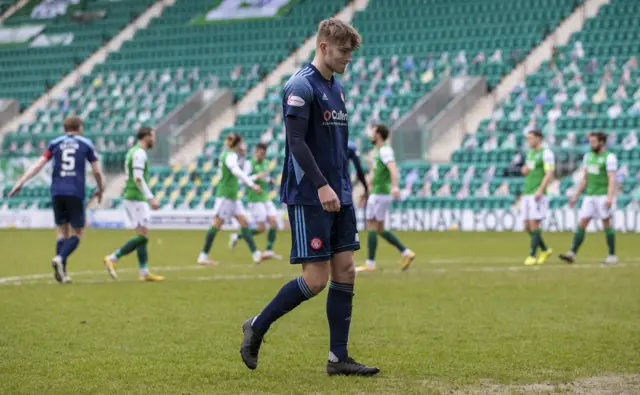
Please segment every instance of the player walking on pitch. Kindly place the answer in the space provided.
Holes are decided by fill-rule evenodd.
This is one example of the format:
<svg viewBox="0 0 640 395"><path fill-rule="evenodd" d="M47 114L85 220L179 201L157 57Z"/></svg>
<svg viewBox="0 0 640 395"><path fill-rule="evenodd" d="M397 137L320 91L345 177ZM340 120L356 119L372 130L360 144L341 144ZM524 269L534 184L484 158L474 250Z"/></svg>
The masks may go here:
<svg viewBox="0 0 640 395"><path fill-rule="evenodd" d="M203 265L216 265L217 262L210 260L208 256L217 233L225 222L234 217L240 224L242 237L247 243L252 254L254 263L260 263L262 259L262 254L256 247L242 203L238 197L240 185L239 179L257 194L262 194L262 190L239 166L239 153L244 147L242 136L235 133L229 133L225 139L225 149L220 156L219 175L220 179L216 187L216 198L213 209L214 221L213 225L207 233L202 251L198 257L197 263Z"/></svg>
<svg viewBox="0 0 640 395"><path fill-rule="evenodd" d="M57 228L56 254L51 263L56 281L63 283L71 283L71 278L67 273L67 259L79 245L85 224L85 210L86 162L91 164L97 187L95 194L99 203L102 199L103 187L103 176L94 147L90 140L82 136L83 132L83 122L78 116L69 116L63 123L65 134L52 140L45 151L39 159L21 178L7 196L11 197L18 193L25 183L38 173L46 164L49 160L53 159L53 166L51 188L51 193L54 217Z"/></svg>
<svg viewBox="0 0 640 395"><path fill-rule="evenodd" d="M131 224L135 229L136 236L128 240L123 246L104 258L105 269L113 279L118 279L116 270L117 262L120 258L136 251L138 260L140 280L145 281L163 281L164 277L150 273L147 267L148 261L148 227L150 216L150 208L156 211L160 207L148 185L148 160L147 151L153 147L155 140L155 131L149 127L141 127L137 134L137 144L128 151L125 160L125 169L126 180L123 195L124 201L123 205Z"/></svg>
<svg viewBox="0 0 640 395"><path fill-rule="evenodd" d="M552 252L543 241L540 226L547 214L549 204L546 194L546 189L552 181L555 168L555 160L553 152L549 149L542 147L542 134L540 130L531 130L527 136L527 142L530 148L527 154L526 161L522 169L522 173L525 177L524 189L521 204L525 230L530 234L530 247L529 254L524 263L526 265L544 264ZM540 256L536 258L536 253L539 246L541 250Z"/></svg>
<svg viewBox="0 0 640 395"><path fill-rule="evenodd" d="M360 46L361 39L357 31L350 25L337 19L327 19L319 24L316 42L316 54L312 63L305 65L291 77L284 87L283 102L283 116L286 128L286 146L281 188L281 201L287 204L291 226L292 244L290 264L302 264L302 275L286 284L260 314L247 320L243 325L243 339L240 351L243 362L251 369L257 369L259 350L264 336L273 323L305 301L321 292L331 277L326 307L330 333L330 349L327 370L328 375L375 375L380 369L357 363L348 352L347 347L351 316L355 275L354 252L360 248L352 199L352 186L349 178L347 150L348 142L348 117L345 105L344 90L333 74L343 74L352 57L352 52Z"/></svg>
<svg viewBox="0 0 640 395"><path fill-rule="evenodd" d="M254 158L245 161L243 170L263 191L261 194L252 189L247 190L248 210L250 215L258 226L250 231L252 235L260 234L265 232L267 225L269 226L266 249L262 255L262 259L272 259L270 258L283 259L272 251L275 243L277 231L277 211L275 206L266 193L267 187L272 181L269 176L265 161L267 148L266 144L260 143L255 146ZM242 239L242 235L238 233L232 233L230 241L230 245L233 250L238 241Z"/></svg>
<svg viewBox="0 0 640 395"><path fill-rule="evenodd" d="M618 260L615 254L615 233L612 225L612 217L615 204L615 190L616 182L617 160L616 156L605 149L607 136L604 132L594 132L589 135L589 142L592 150L584 156L584 178L570 202L570 207L574 207L581 193L586 190L586 195L583 200L579 214L580 220L569 253L559 255L561 259L568 263L574 263L579 248L584 240L586 229L591 219L602 220L608 248L608 255L603 264L611 265L617 264Z"/></svg>
<svg viewBox="0 0 640 395"><path fill-rule="evenodd" d="M372 194L368 199L366 209L366 217L368 233L368 257L365 264L357 268L357 271L374 271L376 267L376 260L377 238L378 234L397 249L402 255L401 270L407 270L415 258L415 253L406 247L402 243L392 232L385 230L385 221L388 208L394 199L400 199L399 178L399 172L395 162L393 149L387 143L390 131L384 124L373 125L370 138L375 147L374 156L374 162L371 173L371 187Z"/></svg>

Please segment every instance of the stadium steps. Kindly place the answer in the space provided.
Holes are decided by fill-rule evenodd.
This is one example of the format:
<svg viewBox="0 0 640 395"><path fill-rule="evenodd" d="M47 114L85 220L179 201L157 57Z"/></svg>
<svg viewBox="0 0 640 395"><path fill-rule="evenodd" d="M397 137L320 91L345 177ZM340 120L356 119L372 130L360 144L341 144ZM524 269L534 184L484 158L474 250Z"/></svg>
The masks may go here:
<svg viewBox="0 0 640 395"><path fill-rule="evenodd" d="M220 117L211 123L200 135L193 138L171 158L171 165L186 165L194 161L204 148L206 141L215 141L223 130L234 125L237 115L249 113L256 109L259 101L265 98L268 87L272 87L280 84L283 77L296 71L303 61L307 61L315 49L316 34L304 42L298 49L282 62L257 85L247 92L239 102L235 104ZM112 198L120 196L125 174L110 177L107 181L103 202L101 206L106 207ZM354 0L334 16L347 22L351 21L356 11L362 10L367 7L369 0ZM93 201L91 208L100 207L97 203Z"/></svg>
<svg viewBox="0 0 640 395"><path fill-rule="evenodd" d="M118 51L124 42L133 38L137 31L146 27L153 18L159 17L167 5L175 4L176 0L162 0L157 2L146 10L136 19L121 31L111 40L83 62L76 69L61 80L48 92L42 95L39 99L34 102L20 115L0 129L0 138L5 134L16 129L22 123L30 123L36 121L36 117L38 108L44 108L50 99L58 96L71 87L80 78L85 75L89 75L97 64L103 63L106 59L109 53Z"/></svg>
<svg viewBox="0 0 640 395"><path fill-rule="evenodd" d="M540 45L533 49L529 54L511 73L504 77L494 91L478 102L474 108L454 126L447 132L447 138L442 138L429 149L429 159L434 162L449 162L453 153L462 143L466 132L477 130L481 121L490 117L495 105L505 99L517 84L525 79L527 75L538 70L543 63L551 58L553 46L567 44L573 34L583 29L587 18L595 17L603 5L608 4L612 0L586 0L583 4L577 7Z"/></svg>
<svg viewBox="0 0 640 395"><path fill-rule="evenodd" d="M4 12L0 17L0 24L1 24L10 17L16 12L23 7L29 3L29 0L20 0L20 1L13 5Z"/></svg>
<svg viewBox="0 0 640 395"><path fill-rule="evenodd" d="M308 60L315 48L316 35L314 35L306 40L300 48L292 54L276 68L257 85L253 88L236 104L232 107L231 111L230 118L224 120L222 128L218 127L221 123L217 120L211 123L204 133L207 141L212 141L217 139L220 133L223 128L233 126L237 115L250 113L256 109L258 102L264 98L268 87L272 87L280 84L283 77L293 73L300 66L301 62ZM189 163L195 159L197 155L201 154L204 146L198 137L196 137L197 144L188 144L172 158L172 164L180 163L185 164ZM356 11L366 8L369 0L356 0L345 7L345 8L335 15L336 18L349 22Z"/></svg>

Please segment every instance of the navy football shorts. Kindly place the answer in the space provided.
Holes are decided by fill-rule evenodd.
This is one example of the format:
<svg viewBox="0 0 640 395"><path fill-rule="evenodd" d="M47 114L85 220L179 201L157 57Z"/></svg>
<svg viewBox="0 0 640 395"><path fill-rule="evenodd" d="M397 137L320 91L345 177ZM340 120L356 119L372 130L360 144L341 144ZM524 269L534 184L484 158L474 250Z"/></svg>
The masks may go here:
<svg viewBox="0 0 640 395"><path fill-rule="evenodd" d="M292 239L292 246L290 258L290 264L317 262L330 260L334 254L345 251L355 251L360 249L354 205L342 206L340 212L325 212L321 206L288 205L288 210Z"/></svg>
<svg viewBox="0 0 640 395"><path fill-rule="evenodd" d="M54 196L52 200L53 206L54 218L56 225L60 226L61 225L70 224L72 228L79 229L84 228L85 224L85 209L83 200L74 196Z"/></svg>

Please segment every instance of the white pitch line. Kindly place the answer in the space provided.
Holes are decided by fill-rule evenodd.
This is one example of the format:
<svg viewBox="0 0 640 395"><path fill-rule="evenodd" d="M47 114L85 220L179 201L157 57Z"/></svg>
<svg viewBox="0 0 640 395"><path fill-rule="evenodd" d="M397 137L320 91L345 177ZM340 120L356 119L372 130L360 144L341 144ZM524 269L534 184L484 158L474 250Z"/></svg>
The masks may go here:
<svg viewBox="0 0 640 395"><path fill-rule="evenodd" d="M637 263L620 263L614 266L604 266L594 263L584 263L571 265L519 266L493 266L471 267L427 268L411 268L409 273L428 274L436 274L460 272L520 272L546 270L583 269L609 269L625 267L640 267ZM228 281L289 278L298 274L294 273L267 273L265 274L225 274L206 276L169 278L169 280L198 282L207 281ZM51 273L20 276L4 277L0 278L0 285L11 285L16 286L42 284L58 284L51 279ZM178 272L207 269L206 267L198 266L168 266L155 268L159 272ZM131 283L135 280L125 280L113 281L105 279L91 279L73 280L77 284ZM381 270L374 273L362 273L361 276L392 275L407 275L407 273L396 270ZM83 271L69 274L73 276L94 275L102 274L106 276L105 271ZM138 271L133 268L122 268L119 272L130 273ZM48 278L48 281L34 281ZM628 262L640 262L635 259Z"/></svg>
<svg viewBox="0 0 640 395"><path fill-rule="evenodd" d="M522 259L518 257L509 258L505 257L500 257L492 259L473 257L467 258L436 258L427 260L415 261L413 266L448 264L475 264L491 262L492 263L514 263L518 262ZM0 285L11 282L28 280L49 279L52 272L46 273L0 277ZM187 266L161 266L153 267L154 271L165 272L201 270L211 270L212 268L207 266L193 265ZM84 270L86 271L70 272L69 275L73 277L78 276L88 276L106 273L105 270ZM138 268L120 268L117 273L136 273ZM640 259L635 258L625 259L625 263L640 263ZM563 266L545 265L545 267L577 267L581 264L573 265L568 265L564 264ZM599 263L598 261L583 261L582 264L594 264ZM533 267L516 266L512 266L519 269L530 269ZM394 263L394 260L385 260L377 262ZM499 268L506 270L502 265ZM478 268L470 268L474 271ZM437 271L437 269L427 269ZM411 271L415 271L412 267ZM534 268L539 266L533 266Z"/></svg>

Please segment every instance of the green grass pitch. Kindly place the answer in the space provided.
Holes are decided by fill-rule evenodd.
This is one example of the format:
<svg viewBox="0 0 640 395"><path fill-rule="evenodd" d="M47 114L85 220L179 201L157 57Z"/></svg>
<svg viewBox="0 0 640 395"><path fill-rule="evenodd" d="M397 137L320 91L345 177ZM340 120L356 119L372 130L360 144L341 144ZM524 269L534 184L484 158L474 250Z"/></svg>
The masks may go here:
<svg viewBox="0 0 640 395"><path fill-rule="evenodd" d="M248 371L238 355L243 320L259 312L285 281L297 275L299 268L284 261L270 261L258 266L252 265L246 245L239 244L235 253L227 249L228 233L218 234L211 256L221 262L218 267L197 267L195 263L205 232L185 231L153 231L150 242L150 268L168 279L162 283L140 283L137 278L135 254L120 261L120 282L109 281L101 259L131 236L131 231L90 229L68 265L75 284L54 284L49 263L54 247L55 232L39 230L0 230L0 394L144 393L153 394L240 393L365 393L520 392L571 389L570 382L582 382L591 394L610 387L636 394L640 391L640 261L637 234L617 234L618 254L621 264L613 268L598 265L607 253L603 234L588 234L576 266L561 264L555 256L544 266L528 267L521 265L528 250L528 235L517 233L399 233L400 238L419 255L411 270L400 274L397 251L379 239L379 271L358 275L349 350L358 360L381 367L381 375L371 378L329 378L324 374L329 343L324 294L304 304L272 326L262 349L258 371ZM545 241L558 253L567 250L571 234L545 234ZM290 233L280 232L276 250L288 256ZM355 254L361 264L367 253L364 249ZM258 247L264 247L266 236L257 236Z"/></svg>

